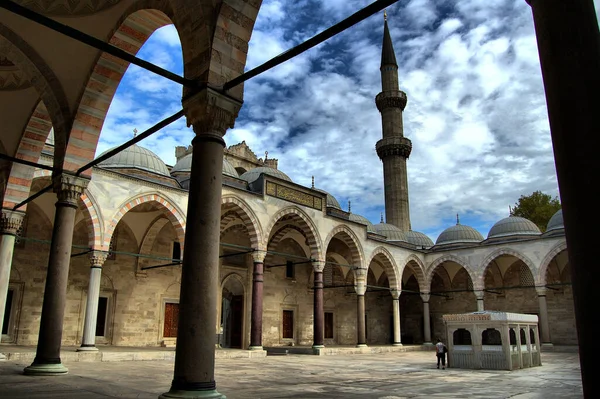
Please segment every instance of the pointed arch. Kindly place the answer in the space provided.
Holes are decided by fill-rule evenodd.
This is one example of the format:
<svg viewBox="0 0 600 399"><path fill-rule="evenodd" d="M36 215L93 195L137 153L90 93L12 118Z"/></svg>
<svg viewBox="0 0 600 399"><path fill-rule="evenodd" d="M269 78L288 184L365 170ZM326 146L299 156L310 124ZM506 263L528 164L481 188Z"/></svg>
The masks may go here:
<svg viewBox="0 0 600 399"><path fill-rule="evenodd" d="M488 265L495 259L503 255L509 255L521 260L526 264L530 271L532 276L536 276L536 268L532 261L525 255L513 249L507 247L503 247L495 250L488 255L479 266L478 270L482 271L478 277L477 281L473 280L475 286L479 288L485 286L484 276Z"/></svg>
<svg viewBox="0 0 600 399"><path fill-rule="evenodd" d="M220 289L221 293L224 288L225 288L229 281L233 281L237 284L239 284L242 288L244 297L246 297L247 293L247 288L245 284L244 283L244 279L238 273L232 272L228 274L221 280Z"/></svg>
<svg viewBox="0 0 600 399"><path fill-rule="evenodd" d="M123 203L107 225L103 240L103 250L108 250L110 245L110 241L113 233L118 223L127 212L136 206L144 203L153 202L157 204L164 209L167 217L171 222L176 231L182 246L182 252L185 239L185 214L175 205L173 201L159 193L149 193L136 196Z"/></svg>
<svg viewBox="0 0 600 399"><path fill-rule="evenodd" d="M89 237L88 242L90 249L101 249L103 240L102 234L103 230L103 222L99 215L98 207L91 193L86 189L80 198L80 202L82 203L81 209L86 217L86 221L88 228Z"/></svg>
<svg viewBox="0 0 600 399"><path fill-rule="evenodd" d="M259 220L250 206L242 199L233 195L224 195L222 198L222 208L229 209L234 212L242 221L247 229L251 244L253 248L258 250L263 240L263 231ZM225 226L221 225L221 231Z"/></svg>
<svg viewBox="0 0 600 399"><path fill-rule="evenodd" d="M554 258L560 253L567 250L567 245L566 241L561 241L551 248L542 261L536 277L535 285L545 285L547 276L546 276L549 265Z"/></svg>
<svg viewBox="0 0 600 399"><path fill-rule="evenodd" d="M412 270L415 277L419 285L421 291L427 291L426 288L427 287L426 282L425 266L422 260L414 254L410 254L406 259L403 266L401 271L399 271L399 275L402 276L407 266ZM409 263L414 262L418 267L412 267ZM400 282L400 286L402 285Z"/></svg>
<svg viewBox="0 0 600 399"><path fill-rule="evenodd" d="M295 206L291 206L281 210L272 217L267 229L268 234L265 234L263 241L263 249L268 247L270 235L278 221L284 217L288 216L295 220L307 234L306 237L311 253L311 257L318 260L323 260L322 242L318 231L312 219L302 210Z"/></svg>
<svg viewBox="0 0 600 399"><path fill-rule="evenodd" d="M482 289L483 285L481 283L481 278L472 268L466 260L462 258L455 255L448 254L440 257L433 261L429 266L426 273L426 286L430 287L433 277L436 268L441 265L445 262L450 261L458 264L466 270L470 278L473 283L474 287L481 287L478 289ZM477 285L478 282L481 285Z"/></svg>
<svg viewBox="0 0 600 399"><path fill-rule="evenodd" d="M394 259L394 258L387 248L379 246L373 250L368 259L367 268L370 269L371 262L377 257L379 256L384 259L383 266L384 264L384 270L388 278L390 288L398 290L401 288L400 278L398 274L399 271Z"/></svg>
<svg viewBox="0 0 600 399"><path fill-rule="evenodd" d="M363 250L359 240L355 233L348 226L341 224L333 228L326 238L324 243L323 248L327 251L330 241L335 237L339 235L341 240L348 246L352 255L352 260L353 264L352 266L360 268L364 268L364 259Z"/></svg>

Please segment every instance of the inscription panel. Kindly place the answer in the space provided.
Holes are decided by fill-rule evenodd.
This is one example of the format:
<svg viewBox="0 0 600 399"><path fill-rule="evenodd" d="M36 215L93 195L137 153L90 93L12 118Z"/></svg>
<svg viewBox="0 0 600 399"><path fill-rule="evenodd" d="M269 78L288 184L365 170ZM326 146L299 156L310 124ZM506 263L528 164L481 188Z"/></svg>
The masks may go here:
<svg viewBox="0 0 600 399"><path fill-rule="evenodd" d="M271 196L315 209L322 210L322 198L288 187L273 182L267 181L266 184L266 194Z"/></svg>

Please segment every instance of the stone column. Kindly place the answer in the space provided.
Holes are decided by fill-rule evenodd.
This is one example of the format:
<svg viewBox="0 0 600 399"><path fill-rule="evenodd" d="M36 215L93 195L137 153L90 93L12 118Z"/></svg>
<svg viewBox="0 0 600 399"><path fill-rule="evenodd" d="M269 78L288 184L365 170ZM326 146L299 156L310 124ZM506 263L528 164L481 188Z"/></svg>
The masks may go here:
<svg viewBox="0 0 600 399"><path fill-rule="evenodd" d="M313 348L324 348L324 318L323 279L323 272L325 265L325 261L313 261L314 277L314 337Z"/></svg>
<svg viewBox="0 0 600 399"><path fill-rule="evenodd" d="M399 299L401 294L401 290L392 289L391 293L393 301L393 333L394 331L393 344L395 346L402 346L401 339L401 333L400 312Z"/></svg>
<svg viewBox="0 0 600 399"><path fill-rule="evenodd" d="M357 294L357 347L366 347L366 335L365 312L365 303L366 281L366 270L362 269L357 270L356 277L357 275L356 285L355 289Z"/></svg>
<svg viewBox="0 0 600 399"><path fill-rule="evenodd" d="M2 331L7 297L15 242L15 238L23 222L24 214L23 212L2 209L0 220L0 331ZM0 353L0 361L6 358L4 354ZM10 308L5 311L10 312Z"/></svg>
<svg viewBox="0 0 600 399"><path fill-rule="evenodd" d="M63 326L64 310L65 310L69 269L75 218L79 199L87 185L89 180L71 175L63 174L53 177L54 191L57 195L56 207L47 274L42 309L36 356L32 364L24 369L24 373L28 375L51 375L64 374L68 372L67 368L62 365L60 354Z"/></svg>
<svg viewBox="0 0 600 399"><path fill-rule="evenodd" d="M81 347L76 350L78 351L96 351L98 350L95 343L99 298L101 282L102 267L108 255L106 252L98 251L93 251L90 255L90 261L91 265L90 270L90 276L88 288L86 309L84 323L83 337Z"/></svg>
<svg viewBox="0 0 600 399"><path fill-rule="evenodd" d="M597 286L600 276L600 268L588 266L596 264L597 252L597 235L589 234L587 226L596 225L600 222L600 214L589 211L597 205L597 197L592 192L600 177L600 165L597 161L597 148L593 143L600 129L600 115L597 111L598 97L600 90L600 35L594 2L590 0L529 0L532 9L546 99L563 214L570 266L584 398L600 397L600 386L597 382L597 310L592 304L600 302L600 291Z"/></svg>
<svg viewBox="0 0 600 399"><path fill-rule="evenodd" d="M252 253L253 261L252 309L251 310L251 340L249 350L262 350L262 324L263 302L263 282L264 260L266 256L266 251L258 250Z"/></svg>
<svg viewBox="0 0 600 399"><path fill-rule="evenodd" d="M542 346L547 347L553 347L550 337L546 295L547 290L546 287L537 287L536 290L538 296L539 310L539 323L541 330L541 337L542 341L540 345L540 349Z"/></svg>
<svg viewBox="0 0 600 399"><path fill-rule="evenodd" d="M430 319L429 302L430 298L430 294L421 293L420 295L423 301L423 319L424 323L423 328L424 336L424 340L423 345L433 345L431 340Z"/></svg>
<svg viewBox="0 0 600 399"><path fill-rule="evenodd" d="M218 301L219 253L222 176L223 155L225 144L223 136L228 128L232 128L242 103L208 88L200 92L183 100L183 105L187 119L188 126L192 125L196 136L192 141L193 147L185 240L185 250L182 264L179 318L173 382L169 391L158 398L224 398L217 390L214 377L215 357L215 327Z"/></svg>
<svg viewBox="0 0 600 399"><path fill-rule="evenodd" d="M475 290L477 291L474 291L477 301L477 311L479 312L483 312L484 310L484 291L480 290Z"/></svg>

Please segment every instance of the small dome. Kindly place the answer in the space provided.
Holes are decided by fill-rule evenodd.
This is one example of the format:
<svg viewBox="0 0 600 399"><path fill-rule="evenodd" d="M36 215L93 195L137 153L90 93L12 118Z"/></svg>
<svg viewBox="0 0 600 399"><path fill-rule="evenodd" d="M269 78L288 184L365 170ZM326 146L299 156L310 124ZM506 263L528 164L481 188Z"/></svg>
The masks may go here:
<svg viewBox="0 0 600 399"><path fill-rule="evenodd" d="M178 173L190 173L191 171L192 158L192 154L188 154L179 160L174 166L171 170L171 174ZM223 159L223 163L222 174L238 178L238 174L234 167L225 159Z"/></svg>
<svg viewBox="0 0 600 399"><path fill-rule="evenodd" d="M426 235L420 232L410 230L405 233L406 241L411 244L422 247L428 248L434 245L432 240Z"/></svg>
<svg viewBox="0 0 600 399"><path fill-rule="evenodd" d="M250 170L242 174L240 178L250 183L251 183L257 180L262 173L268 175L291 182L293 181L284 173L277 169L272 168L262 166L264 167L258 167Z"/></svg>
<svg viewBox="0 0 600 399"><path fill-rule="evenodd" d="M147 149L134 144L113 156L99 163L99 166L112 169L127 168L136 168L140 169L161 175L169 176L169 170L165 164L158 155ZM102 156L117 147L115 147L102 153L100 156Z"/></svg>
<svg viewBox="0 0 600 399"><path fill-rule="evenodd" d="M483 236L479 232L470 226L459 224L454 225L444 230L438 237L435 244L438 245L444 244L459 243L478 243L484 240Z"/></svg>
<svg viewBox="0 0 600 399"><path fill-rule="evenodd" d="M517 216L509 216L495 223L488 234L488 239L502 237L520 235L540 235L541 233L536 224L525 218Z"/></svg>
<svg viewBox="0 0 600 399"><path fill-rule="evenodd" d="M386 237L387 241L406 241L405 233L399 228L393 225L382 222L373 226L373 232L374 232L383 236Z"/></svg>
<svg viewBox="0 0 600 399"><path fill-rule="evenodd" d="M560 209L552 216L547 225L546 232L552 231L555 230L564 229L564 224L562 212L562 209Z"/></svg>
<svg viewBox="0 0 600 399"><path fill-rule="evenodd" d="M365 217L357 214L350 213L349 218L350 220L367 226L367 231L375 232L374 231L374 227L372 223Z"/></svg>
<svg viewBox="0 0 600 399"><path fill-rule="evenodd" d="M342 210L341 209L339 202L335 199L336 198L324 190L318 189L313 187L312 189L321 193L326 194L326 197L327 207L331 207Z"/></svg>

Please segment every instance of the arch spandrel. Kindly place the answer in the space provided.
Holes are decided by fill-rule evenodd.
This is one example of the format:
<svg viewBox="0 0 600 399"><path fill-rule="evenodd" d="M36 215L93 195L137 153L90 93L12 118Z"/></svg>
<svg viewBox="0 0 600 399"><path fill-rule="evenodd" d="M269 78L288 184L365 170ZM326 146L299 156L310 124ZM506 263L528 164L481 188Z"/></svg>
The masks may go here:
<svg viewBox="0 0 600 399"><path fill-rule="evenodd" d="M288 216L292 217L297 224L302 228L308 242L308 245L311 251L311 257L315 259L323 259L322 240L316 226L310 217L302 210L295 206L290 206L279 211L272 217L266 230L263 240L263 248L267 248L272 234L276 225L283 217Z"/></svg>
<svg viewBox="0 0 600 399"><path fill-rule="evenodd" d="M547 282L547 274L548 268L552 260L559 254L567 249L567 245L566 241L561 241L551 248L542 261L539 268L537 274L534 273L536 285L544 286Z"/></svg>
<svg viewBox="0 0 600 399"><path fill-rule="evenodd" d="M104 224L98 206L91 193L86 189L80 199L81 208L86 218L86 223L88 227L89 238L88 243L91 249L102 249L103 239L102 234L104 230Z"/></svg>
<svg viewBox="0 0 600 399"><path fill-rule="evenodd" d="M490 263L495 259L503 255L509 255L514 257L524 262L533 276L537 276L538 272L533 262L526 256L520 252L515 250L511 248L504 247L495 250L488 255L482 262L477 269L482 272L477 276L477 280L473 280L473 284L478 289L482 289L485 285L485 274Z"/></svg>
<svg viewBox="0 0 600 399"><path fill-rule="evenodd" d="M475 290L481 290L484 286L483 281L483 277L474 271L472 267L469 264L467 260L457 256L447 254L449 255L444 255L438 258L431 263L427 269L426 276L426 281L427 291L429 291L433 277L435 273L435 270L445 262L453 262L457 264L461 267L466 270L467 273L473 284Z"/></svg>
<svg viewBox="0 0 600 399"><path fill-rule="evenodd" d="M325 239L323 248L327 251L329 244L334 237L339 237L339 239L347 245L351 252L352 256L353 267L364 268L364 252L360 241L354 232L347 225L340 224L332 229L332 230Z"/></svg>
<svg viewBox="0 0 600 399"><path fill-rule="evenodd" d="M378 246L378 247L374 249L368 258L367 268L370 269L370 266L376 257L383 259L384 271L388 278L390 288L398 290L401 289L401 279L399 275L399 271L393 256L389 251L389 250L382 246Z"/></svg>

